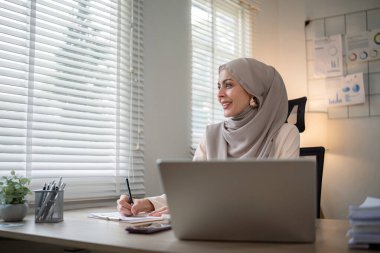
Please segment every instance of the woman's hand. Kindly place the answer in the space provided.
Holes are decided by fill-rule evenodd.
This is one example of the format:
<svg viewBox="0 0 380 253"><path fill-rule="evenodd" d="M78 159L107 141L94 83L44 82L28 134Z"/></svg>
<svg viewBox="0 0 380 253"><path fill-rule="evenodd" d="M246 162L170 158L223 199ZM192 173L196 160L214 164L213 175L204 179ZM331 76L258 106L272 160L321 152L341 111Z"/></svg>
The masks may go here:
<svg viewBox="0 0 380 253"><path fill-rule="evenodd" d="M163 214L168 214L169 212L169 208L166 206L165 206L161 208L151 212L150 214L149 212L149 216L161 216Z"/></svg>
<svg viewBox="0 0 380 253"><path fill-rule="evenodd" d="M122 214L127 216L136 215L141 212L150 212L154 210L154 207L152 203L147 199L134 199L134 204L129 204L129 197L126 195L121 195L119 199L117 201L117 210Z"/></svg>

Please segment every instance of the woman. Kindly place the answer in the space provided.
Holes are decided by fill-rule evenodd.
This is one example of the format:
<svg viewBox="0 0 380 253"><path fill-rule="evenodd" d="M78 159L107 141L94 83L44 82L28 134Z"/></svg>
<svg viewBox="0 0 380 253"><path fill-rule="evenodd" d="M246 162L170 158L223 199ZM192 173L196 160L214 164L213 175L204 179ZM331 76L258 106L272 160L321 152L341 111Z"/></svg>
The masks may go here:
<svg viewBox="0 0 380 253"><path fill-rule="evenodd" d="M223 109L225 117L230 118L226 121L207 126L205 135L195 152L193 160L203 160L237 158L255 158L259 159L272 158L294 158L299 157L299 145L300 139L298 129L292 124L285 123L288 110L288 100L285 85L279 73L272 67L253 59L247 58L240 58L219 66L219 73L218 90L217 98ZM151 212L150 215L158 216L169 211L165 195L137 200L133 206L128 204L128 196L122 195L117 202L119 212L128 215L134 215L140 212Z"/></svg>

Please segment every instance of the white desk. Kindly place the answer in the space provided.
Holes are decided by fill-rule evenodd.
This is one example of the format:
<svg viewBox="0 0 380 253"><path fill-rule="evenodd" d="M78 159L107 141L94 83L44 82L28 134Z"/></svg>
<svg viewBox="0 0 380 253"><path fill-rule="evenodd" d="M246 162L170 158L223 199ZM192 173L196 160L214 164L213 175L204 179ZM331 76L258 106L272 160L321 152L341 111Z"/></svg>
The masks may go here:
<svg viewBox="0 0 380 253"><path fill-rule="evenodd" d="M114 211L114 209L106 208L97 208L95 209L84 209L72 211L65 211L64 216L64 221L59 223L44 223L35 224L33 215L28 215L23 222L23 226L10 228L0 228L0 237L10 238L40 243L57 245L70 248L88 249L94 252L121 252L125 253L138 252L186 252L192 253L207 252L215 252L222 253L226 252L243 253L262 252L260 253L283 252L295 253L302 252L339 253L344 252L348 252L352 253L357 252L363 253L363 250L350 250L347 245L347 240L346 233L349 227L348 221L342 220L318 220L317 225L317 238L315 244L282 244L260 243L228 242L188 241L184 241L176 240L172 230L150 235L144 235L130 234L124 230L128 224L120 222L101 220L86 217L90 212L99 212Z"/></svg>

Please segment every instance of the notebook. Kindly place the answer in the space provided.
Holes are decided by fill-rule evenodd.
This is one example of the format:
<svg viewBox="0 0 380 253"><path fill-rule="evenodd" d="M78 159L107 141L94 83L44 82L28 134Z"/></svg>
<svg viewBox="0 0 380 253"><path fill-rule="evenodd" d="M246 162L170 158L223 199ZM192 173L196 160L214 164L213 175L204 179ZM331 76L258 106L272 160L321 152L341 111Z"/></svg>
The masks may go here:
<svg viewBox="0 0 380 253"><path fill-rule="evenodd" d="M157 160L162 185L167 196L174 234L178 239L203 240L241 241L268 242L311 242L315 241L316 193L316 169L315 160L301 159L290 160L239 160L217 161L191 161Z"/></svg>

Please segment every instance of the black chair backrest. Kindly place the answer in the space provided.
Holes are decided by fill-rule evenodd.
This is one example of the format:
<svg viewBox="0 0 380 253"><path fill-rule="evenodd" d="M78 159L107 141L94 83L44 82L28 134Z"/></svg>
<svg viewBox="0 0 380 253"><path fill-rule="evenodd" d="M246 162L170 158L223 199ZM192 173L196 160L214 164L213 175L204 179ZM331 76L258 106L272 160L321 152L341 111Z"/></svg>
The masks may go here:
<svg viewBox="0 0 380 253"><path fill-rule="evenodd" d="M300 150L300 156L315 156L316 160L317 172L317 197L316 216L317 218L321 218L321 204L320 206L321 200L321 194L322 186L323 172L324 162L325 148L321 146L316 146L318 147L301 147Z"/></svg>
<svg viewBox="0 0 380 253"><path fill-rule="evenodd" d="M294 108L297 107L296 114L296 120L295 124L301 134L305 129L305 110L307 99L307 97L299 97L301 98L293 99L288 101L288 110L287 121L285 122L288 122L288 119Z"/></svg>
<svg viewBox="0 0 380 253"><path fill-rule="evenodd" d="M317 172L317 211L316 209L317 218L321 218L321 206L320 208L321 196L322 185L323 171L324 162L325 148L323 147L320 146L316 147L300 147L300 156L315 156L316 160ZM305 129L305 110L307 98L302 96L301 98L293 99L288 101L288 118L292 112L295 107L297 107L296 114L296 120L295 125L298 129L301 134ZM288 122L287 118L286 122Z"/></svg>

